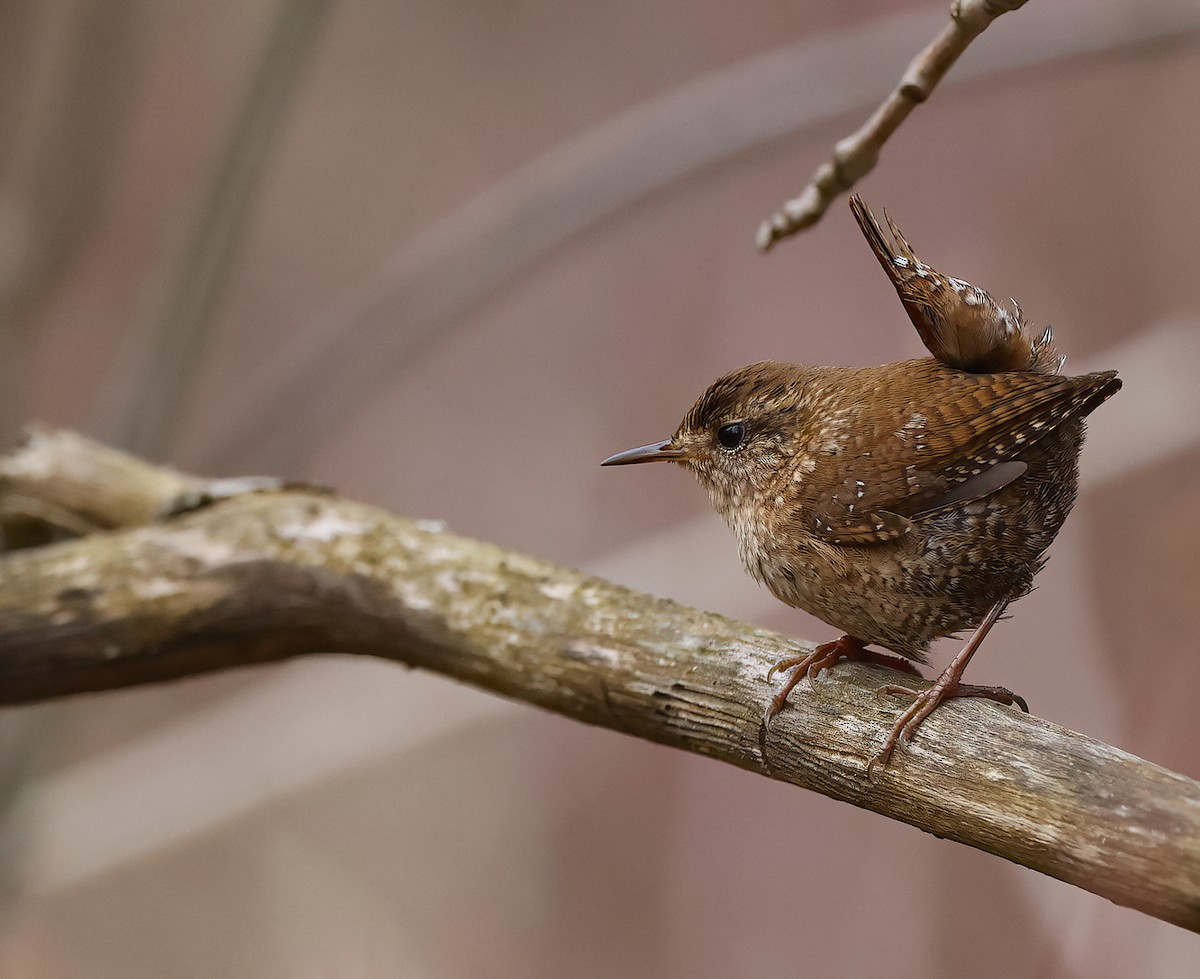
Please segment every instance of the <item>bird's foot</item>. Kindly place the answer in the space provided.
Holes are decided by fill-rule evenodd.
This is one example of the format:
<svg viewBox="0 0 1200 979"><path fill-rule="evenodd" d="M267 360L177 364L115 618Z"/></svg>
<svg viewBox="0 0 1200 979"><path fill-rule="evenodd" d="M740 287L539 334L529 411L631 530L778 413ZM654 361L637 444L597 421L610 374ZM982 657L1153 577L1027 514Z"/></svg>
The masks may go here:
<svg viewBox="0 0 1200 979"><path fill-rule="evenodd" d="M897 744L910 742L918 728L940 703L946 700L964 697L977 697L993 700L1006 705L1016 706L1028 714L1028 706L1024 699L1007 688L996 686L986 686L961 683L952 670L948 668L929 688L920 690L898 685L887 685L876 691L876 696L897 695L913 697L913 703L899 716L880 751L868 763L868 775L873 777L876 767L886 767Z"/></svg>
<svg viewBox="0 0 1200 979"><path fill-rule="evenodd" d="M804 656L785 658L775 663L768 672L766 678L769 683L776 673L790 673L783 686L771 700L764 717L764 725L768 727L771 721L783 708L792 690L804 678L814 679L822 671L844 661L867 662L892 668L920 677L920 673L912 663L902 657L868 649L863 641L849 635L845 635L835 640L820 644L810 653Z"/></svg>

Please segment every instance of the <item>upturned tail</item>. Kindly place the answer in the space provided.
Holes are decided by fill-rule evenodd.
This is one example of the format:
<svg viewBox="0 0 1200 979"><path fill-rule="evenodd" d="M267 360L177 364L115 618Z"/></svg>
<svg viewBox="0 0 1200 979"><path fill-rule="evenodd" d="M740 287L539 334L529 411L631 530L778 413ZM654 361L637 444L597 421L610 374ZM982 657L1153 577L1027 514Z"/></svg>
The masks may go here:
<svg viewBox="0 0 1200 979"><path fill-rule="evenodd" d="M893 284L925 346L935 358L950 367L974 373L1009 371L1059 372L1066 358L1057 351L1049 326L1033 340L1020 308L1012 300L1010 309L996 302L988 292L965 281L944 275L919 260L897 226L884 211L887 232L857 194L850 197L850 207L871 248Z"/></svg>

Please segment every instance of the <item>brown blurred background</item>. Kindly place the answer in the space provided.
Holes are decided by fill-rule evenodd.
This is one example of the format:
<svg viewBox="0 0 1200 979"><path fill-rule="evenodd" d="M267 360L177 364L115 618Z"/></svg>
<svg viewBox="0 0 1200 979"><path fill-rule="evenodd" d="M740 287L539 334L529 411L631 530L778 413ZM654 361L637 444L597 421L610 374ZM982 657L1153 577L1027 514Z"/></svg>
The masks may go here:
<svg viewBox="0 0 1200 979"><path fill-rule="evenodd" d="M751 247L754 229L866 115L946 17L944 4L810 0L583 2L2 0L0 7L0 427L8 440L30 419L70 426L206 474L275 472L317 480L384 507L778 629L821 640L830 628L778 604L743 576L731 537L681 472L600 470L604 455L667 434L697 393L720 372L762 358L864 365L919 354L918 341L841 201L817 227L763 258ZM332 657L0 713L0 975L19 977L419 977L784 976L1175 977L1200 972L1197 937L991 857L786 786L383 664ZM1018 688L1038 713L1200 778L1199 662L1200 286L1195 239L1200 213L1200 6L1192 0L1033 3L997 22L892 141L861 192L894 215L925 260L1020 302L1035 324L1053 323L1072 370L1118 368L1127 387L1094 416L1081 500L1034 592L991 637L970 678Z"/></svg>

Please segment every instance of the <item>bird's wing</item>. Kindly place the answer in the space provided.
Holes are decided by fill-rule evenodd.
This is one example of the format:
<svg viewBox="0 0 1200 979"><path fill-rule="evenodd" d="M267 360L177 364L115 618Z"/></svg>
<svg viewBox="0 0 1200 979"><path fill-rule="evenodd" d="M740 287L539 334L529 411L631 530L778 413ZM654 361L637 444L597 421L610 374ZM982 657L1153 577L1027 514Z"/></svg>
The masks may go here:
<svg viewBox="0 0 1200 979"><path fill-rule="evenodd" d="M1112 371L1073 378L1028 372L969 374L932 367L932 362L918 361L903 387L920 399L899 403L886 389L863 395L875 399L846 422L844 436L832 430L817 447L811 474L798 481L796 491L813 533L831 543L866 545L893 541L911 531L914 522L936 511L993 494L1025 473L1026 459L1044 436L1069 419L1082 418L1121 386Z"/></svg>

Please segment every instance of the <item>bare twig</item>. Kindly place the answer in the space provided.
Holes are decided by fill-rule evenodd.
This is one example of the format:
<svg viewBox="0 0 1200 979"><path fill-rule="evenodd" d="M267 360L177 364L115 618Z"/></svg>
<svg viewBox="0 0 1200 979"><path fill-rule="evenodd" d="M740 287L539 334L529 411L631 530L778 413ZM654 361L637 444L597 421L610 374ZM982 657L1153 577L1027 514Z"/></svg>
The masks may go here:
<svg viewBox="0 0 1200 979"><path fill-rule="evenodd" d="M870 117L855 133L837 143L831 158L818 168L808 186L759 227L755 242L762 251L769 251L775 243L816 223L838 195L847 191L874 168L883 146L913 109L928 98L936 86L974 39L1000 15L1023 6L1026 0L952 0L950 21L940 33L909 65L899 83Z"/></svg>
<svg viewBox="0 0 1200 979"><path fill-rule="evenodd" d="M992 705L956 702L939 709L910 748L874 783L865 768L896 708L873 697L881 676L876 668L852 664L833 670L792 700L767 733L759 721L772 689L765 679L768 664L805 644L483 544L437 531L334 496L294 490L239 496L185 516L11 554L0 560L0 702L13 704L84 691L109 689L316 652L364 653L435 671L582 720L712 757L852 803L1020 863L1186 928L1200 931L1200 784L1048 722ZM113 524L115 514L152 514L176 496L175 473L157 481L134 459L124 476L111 451L73 436L41 435L0 465L0 475L20 473L22 495L39 494L56 508L77 495L81 479L107 471L122 489L99 495L115 507L107 516L91 503L91 522ZM146 498L132 505L139 485Z"/></svg>

